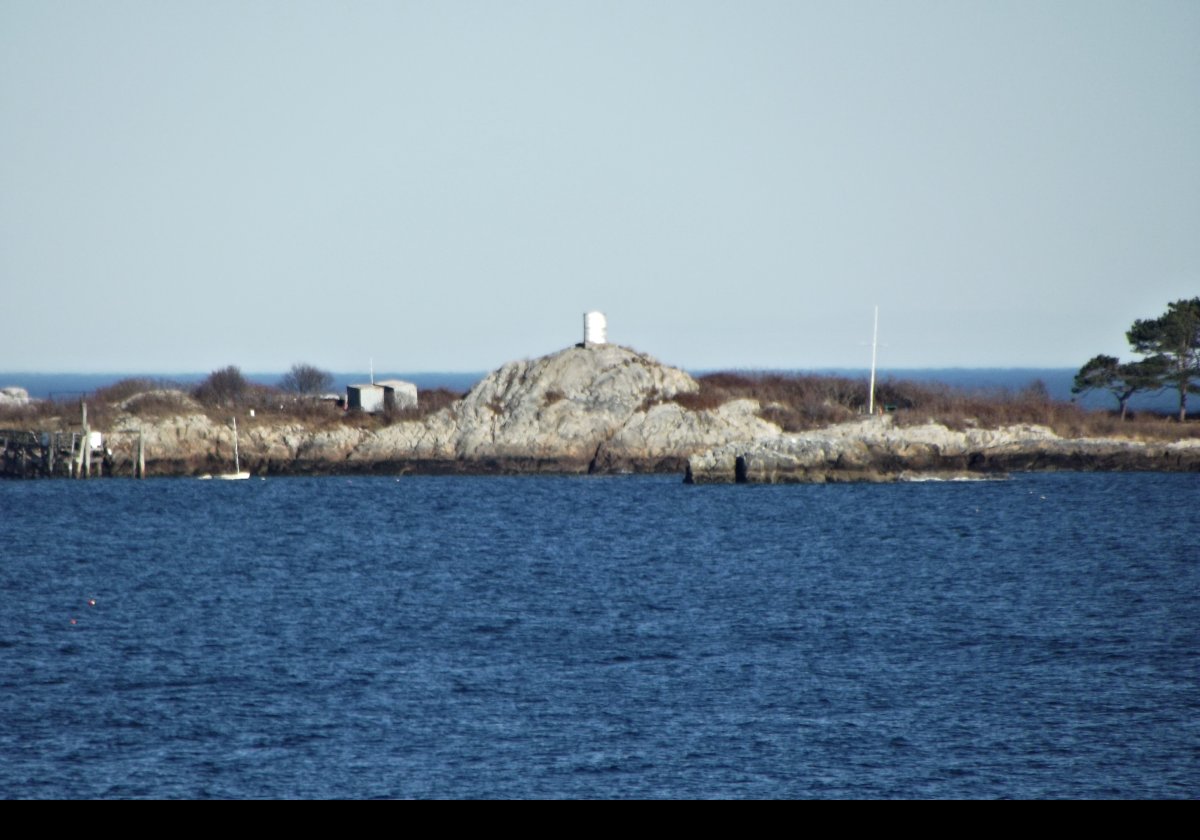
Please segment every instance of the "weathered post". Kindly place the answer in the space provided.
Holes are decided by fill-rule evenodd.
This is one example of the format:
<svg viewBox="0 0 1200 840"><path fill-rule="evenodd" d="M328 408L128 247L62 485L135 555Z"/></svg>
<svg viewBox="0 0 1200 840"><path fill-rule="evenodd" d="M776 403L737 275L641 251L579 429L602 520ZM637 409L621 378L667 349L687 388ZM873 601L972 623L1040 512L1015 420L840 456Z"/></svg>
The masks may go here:
<svg viewBox="0 0 1200 840"><path fill-rule="evenodd" d="M79 462L79 469L77 473L77 477L84 478L90 478L91 469L90 446L90 432L87 419L87 409L86 402L81 399L81 415L82 433L80 445Z"/></svg>
<svg viewBox="0 0 1200 840"><path fill-rule="evenodd" d="M137 450L136 475L138 479L144 479L145 475L145 458L144 431L139 431Z"/></svg>

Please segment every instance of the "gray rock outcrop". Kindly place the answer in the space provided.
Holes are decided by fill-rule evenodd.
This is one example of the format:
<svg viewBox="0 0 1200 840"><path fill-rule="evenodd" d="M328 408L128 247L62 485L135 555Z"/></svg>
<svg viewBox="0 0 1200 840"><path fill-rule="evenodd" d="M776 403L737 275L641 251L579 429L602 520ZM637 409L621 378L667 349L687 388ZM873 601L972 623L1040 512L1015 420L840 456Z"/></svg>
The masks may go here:
<svg viewBox="0 0 1200 840"><path fill-rule="evenodd" d="M298 422L279 423L267 417L239 420L242 462L258 473L288 473L360 471L532 472L645 471L682 470L687 457L699 449L779 434L780 428L757 417L758 402L741 399L712 410L689 411L672 399L700 390L695 380L686 373L629 348L606 344L571 347L537 359L509 362L486 377L461 400L421 420L402 421L374 429L338 423L308 427ZM232 429L190 410L165 419L147 420L131 415L120 418L119 427L126 432L146 434L147 450L166 472L203 472L217 470L232 450ZM113 446L117 457L132 457L128 433Z"/></svg>
<svg viewBox="0 0 1200 840"><path fill-rule="evenodd" d="M467 459L526 458L589 463L603 443L615 435L634 415L649 408L651 404L700 389L695 380L683 371L665 366L650 357L627 348L608 344L573 347L530 361L510 362L483 379L459 405L455 414L459 431L455 455Z"/></svg>
<svg viewBox="0 0 1200 840"><path fill-rule="evenodd" d="M30 398L26 389L18 386L7 386L0 389L0 407L11 407L23 406L29 404Z"/></svg>
<svg viewBox="0 0 1200 840"><path fill-rule="evenodd" d="M685 480L692 483L761 483L857 481L892 481L916 476L963 477L1017 470L1047 469L1116 470L1200 470L1200 439L1183 440L1167 444L1116 439L1063 439L1046 427L1029 425L956 431L935 423L897 428L886 417L845 424L811 432L736 442L693 454L688 460Z"/></svg>

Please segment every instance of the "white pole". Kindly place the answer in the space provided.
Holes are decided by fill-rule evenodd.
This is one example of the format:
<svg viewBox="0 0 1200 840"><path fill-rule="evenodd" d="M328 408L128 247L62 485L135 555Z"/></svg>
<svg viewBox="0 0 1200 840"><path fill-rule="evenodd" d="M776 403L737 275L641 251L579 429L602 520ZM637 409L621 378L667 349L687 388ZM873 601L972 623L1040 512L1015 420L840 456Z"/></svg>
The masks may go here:
<svg viewBox="0 0 1200 840"><path fill-rule="evenodd" d="M235 473L240 473L240 463L238 443L238 435L237 431L236 416L233 419L234 447L235 455Z"/></svg>
<svg viewBox="0 0 1200 840"><path fill-rule="evenodd" d="M870 377L869 396L869 409L868 413L873 416L874 411L876 371L877 347L878 325L878 306L874 306L874 326L872 348L872 357Z"/></svg>

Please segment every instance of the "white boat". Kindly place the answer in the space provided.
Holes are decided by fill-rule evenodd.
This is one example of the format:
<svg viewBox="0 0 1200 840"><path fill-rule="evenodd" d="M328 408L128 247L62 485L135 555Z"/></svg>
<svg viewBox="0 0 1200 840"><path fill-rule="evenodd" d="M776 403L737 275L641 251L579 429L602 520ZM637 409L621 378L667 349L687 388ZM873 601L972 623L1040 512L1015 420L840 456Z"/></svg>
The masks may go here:
<svg viewBox="0 0 1200 840"><path fill-rule="evenodd" d="M236 418L235 416L232 420L234 439L234 446L235 468L234 472L215 475L208 474L200 476L200 480L247 480L251 477L249 471L240 471L240 462Z"/></svg>

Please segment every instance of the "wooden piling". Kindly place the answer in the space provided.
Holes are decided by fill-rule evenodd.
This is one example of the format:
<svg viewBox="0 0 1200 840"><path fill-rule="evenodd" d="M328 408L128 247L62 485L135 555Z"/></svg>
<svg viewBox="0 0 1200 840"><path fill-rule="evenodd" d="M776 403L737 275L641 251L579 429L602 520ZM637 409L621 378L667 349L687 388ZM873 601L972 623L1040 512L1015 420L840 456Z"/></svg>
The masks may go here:
<svg viewBox="0 0 1200 840"><path fill-rule="evenodd" d="M86 401L81 400L81 412L82 434L80 458L81 462L81 470L83 477L91 479L91 457L90 430L88 426Z"/></svg>

